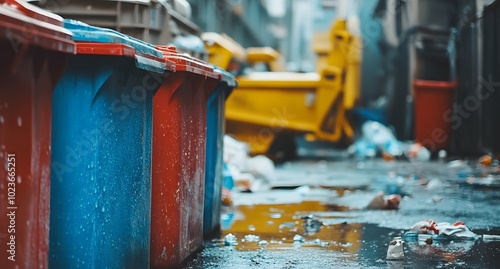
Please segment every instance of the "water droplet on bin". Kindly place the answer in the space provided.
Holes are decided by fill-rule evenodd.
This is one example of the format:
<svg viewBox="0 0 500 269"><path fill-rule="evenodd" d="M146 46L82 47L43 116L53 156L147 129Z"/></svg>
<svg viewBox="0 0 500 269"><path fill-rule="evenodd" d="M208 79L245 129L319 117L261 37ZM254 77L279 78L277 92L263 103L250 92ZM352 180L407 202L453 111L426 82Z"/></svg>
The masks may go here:
<svg viewBox="0 0 500 269"><path fill-rule="evenodd" d="M18 175L17 178L17 183L20 184L21 184L22 180L22 179L20 175Z"/></svg>
<svg viewBox="0 0 500 269"><path fill-rule="evenodd" d="M105 212L105 208L104 205L101 209L102 212Z"/></svg>
<svg viewBox="0 0 500 269"><path fill-rule="evenodd" d="M19 116L17 120L18 126L22 126L22 118L20 117Z"/></svg>
<svg viewBox="0 0 500 269"><path fill-rule="evenodd" d="M3 124L5 121L3 116L0 116L0 124Z"/></svg>

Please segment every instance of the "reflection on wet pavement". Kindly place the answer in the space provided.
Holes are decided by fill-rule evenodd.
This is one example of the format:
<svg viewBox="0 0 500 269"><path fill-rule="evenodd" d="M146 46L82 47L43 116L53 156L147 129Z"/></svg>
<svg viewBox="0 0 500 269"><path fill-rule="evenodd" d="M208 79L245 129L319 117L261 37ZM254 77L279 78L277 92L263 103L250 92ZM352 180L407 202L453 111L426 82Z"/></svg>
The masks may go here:
<svg viewBox="0 0 500 269"><path fill-rule="evenodd" d="M415 164L409 165L365 163L362 170L350 163L340 164L336 163L320 164L329 168L320 171L322 178L332 178L330 183L316 181L308 187L272 190L255 193L240 193L235 196L235 207L225 209L222 219L223 230L220 238L206 243L206 248L187 264L186 268L423 268L500 268L500 241L474 240L437 240L426 242L404 238L405 233L415 222L431 219L453 223L458 220L465 222L470 229L477 234L500 235L500 215L497 208L500 196L496 190L485 188L473 188L454 178L456 171L452 174L439 168L439 164ZM391 184L391 178L403 177L399 191L405 194L399 210L368 210L364 207L376 193ZM405 240L404 249L404 260L398 261L386 260L388 244L395 237L401 237ZM439 179L434 188L423 185L416 178ZM348 185L350 172L358 179L363 172L362 184ZM300 163L301 169L314 175L314 163ZM224 239L229 233L235 237L235 244L225 244ZM342 178L340 187L335 185L336 178ZM294 166L283 169L293 170Z"/></svg>
<svg viewBox="0 0 500 269"><path fill-rule="evenodd" d="M263 247L259 242L249 242L245 240L245 236L250 234L259 236L260 241L264 240L268 242L266 249L284 249L298 247L320 247L331 250L349 253L354 253L359 250L360 245L361 225L357 224L353 225L342 224L326 226L318 225L320 221L316 219L303 219L303 217L308 216L310 212L319 212L335 210L346 210L346 207L333 207L333 208L316 201L306 201L299 204L284 204L241 206L237 208L234 221L230 229L223 231L222 238L229 233L235 235L238 240L238 244L234 248L240 251L257 250ZM297 240L296 235L303 236L303 239ZM313 228L317 229L315 232L309 228ZM310 230L305 230L307 226Z"/></svg>

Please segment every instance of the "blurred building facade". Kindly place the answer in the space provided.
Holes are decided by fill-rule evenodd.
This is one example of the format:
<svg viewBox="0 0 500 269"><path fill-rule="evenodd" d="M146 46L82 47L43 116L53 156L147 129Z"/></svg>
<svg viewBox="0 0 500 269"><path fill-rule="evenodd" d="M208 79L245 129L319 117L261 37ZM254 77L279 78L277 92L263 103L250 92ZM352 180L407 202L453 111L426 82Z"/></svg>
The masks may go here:
<svg viewBox="0 0 500 269"><path fill-rule="evenodd" d="M192 7L192 20L206 32L213 32L224 33L228 35L243 46L248 47L270 46L276 48L278 47L280 35L279 30L280 20L270 15L265 1L247 0L188 0Z"/></svg>
<svg viewBox="0 0 500 269"><path fill-rule="evenodd" d="M188 0L192 7L193 20L203 31L223 33L228 35L244 47L270 46L279 51L290 70L295 71L315 71L315 55L311 44L314 33L319 32L328 32L335 16L335 11L339 1L335 0Z"/></svg>

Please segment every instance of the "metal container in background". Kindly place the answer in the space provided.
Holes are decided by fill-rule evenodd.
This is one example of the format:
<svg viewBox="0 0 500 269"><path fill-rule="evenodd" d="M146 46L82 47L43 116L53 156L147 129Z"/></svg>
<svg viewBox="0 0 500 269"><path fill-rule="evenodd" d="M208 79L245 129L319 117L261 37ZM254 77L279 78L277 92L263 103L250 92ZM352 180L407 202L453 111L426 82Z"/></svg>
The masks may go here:
<svg viewBox="0 0 500 269"><path fill-rule="evenodd" d="M53 0L49 0L41 2L36 1L40 6L62 16L67 19L79 20L94 26L109 28L152 44L165 45L169 44L176 35L200 35L201 31L198 26L191 22L189 17L191 13L190 9L185 1L149 0L138 1L130 0L109 1L89 0L73 0L69 1Z"/></svg>

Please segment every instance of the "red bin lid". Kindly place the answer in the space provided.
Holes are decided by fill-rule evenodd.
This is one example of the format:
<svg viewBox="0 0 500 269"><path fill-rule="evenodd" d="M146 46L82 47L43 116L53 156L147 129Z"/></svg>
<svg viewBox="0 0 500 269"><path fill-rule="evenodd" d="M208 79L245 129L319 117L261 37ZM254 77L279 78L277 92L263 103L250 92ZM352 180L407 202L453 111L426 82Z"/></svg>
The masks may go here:
<svg viewBox="0 0 500 269"><path fill-rule="evenodd" d="M178 53L175 46L156 46L157 49L163 52L163 56L165 61L171 61L175 63L175 70L172 71L180 72L178 71L188 72L212 78L216 79L220 79L221 75L215 71L213 67L206 63L202 61L192 57L188 55Z"/></svg>
<svg viewBox="0 0 500 269"><path fill-rule="evenodd" d="M73 41L72 33L63 27L63 19L59 16L41 9L22 0L4 0L0 7L0 38L9 40L13 45L18 44L27 44L55 51L66 53L75 53L75 44Z"/></svg>
<svg viewBox="0 0 500 269"><path fill-rule="evenodd" d="M414 88L419 89L434 89L451 90L455 89L457 86L457 82L455 81L441 81L421 80L415 80L413 84Z"/></svg>

